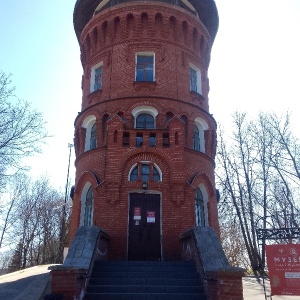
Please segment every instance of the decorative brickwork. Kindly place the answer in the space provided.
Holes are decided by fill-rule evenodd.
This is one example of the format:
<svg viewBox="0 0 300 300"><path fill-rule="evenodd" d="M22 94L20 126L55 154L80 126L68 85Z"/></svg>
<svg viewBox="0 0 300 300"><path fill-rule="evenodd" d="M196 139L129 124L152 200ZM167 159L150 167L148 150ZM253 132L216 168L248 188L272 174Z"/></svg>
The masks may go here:
<svg viewBox="0 0 300 300"><path fill-rule="evenodd" d="M196 261L209 299L217 300L242 299L241 282L242 271L232 269L226 260L218 239L219 229L214 173L216 148L216 123L209 111L209 81L207 76L211 49L218 27L218 16L214 0L77 0L74 13L74 27L80 45L83 70L82 83L82 109L75 120L74 144L76 155L76 174L70 230L71 247L68 261L77 260L77 254L83 255L80 261L93 263L96 257L90 256L87 260L84 245L79 245L75 233L83 228L101 228L111 236L105 254L111 260L173 260L192 259ZM83 296L89 267L63 266L52 271L52 291L64 294L66 299ZM198 234L186 236L180 242L180 235L197 225ZM213 255L217 260L215 268L208 265L207 255ZM226 264L220 267L220 259Z"/></svg>
<svg viewBox="0 0 300 300"><path fill-rule="evenodd" d="M195 225L195 189L201 185L206 198L205 203L206 225L213 227L219 233L214 175L214 158L216 150L216 122L209 113L208 98L209 88L207 74L212 38L209 31L197 16L184 6L171 5L166 1L120 1L118 5L113 5L108 9L102 9L89 19L81 33L80 42L82 63L84 71L82 82L83 93L82 110L75 121L76 179L70 234L71 241L84 216L84 190L87 184L91 185L94 192L92 223L104 229L112 236L108 255L112 259L127 259L128 216L130 192L159 194L161 205L161 235L162 259L181 259L179 234ZM129 181L129 174L134 165L142 166L142 162L154 164L161 170L162 181L157 182L150 178L145 191L142 187L142 180L139 176L136 181ZM136 81L136 57L137 53L154 55L153 81ZM157 112L154 129L135 129L134 111L149 109ZM190 91L190 65L196 66L201 71L201 95ZM91 92L92 68L98 64L102 65L101 89ZM86 152L86 146L90 128L85 123L95 118L96 130L96 147ZM194 150L194 129L196 120L203 128L204 132L200 139L203 151ZM142 139L142 145L137 146L137 135ZM75 17L81 4L78 0Z"/></svg>

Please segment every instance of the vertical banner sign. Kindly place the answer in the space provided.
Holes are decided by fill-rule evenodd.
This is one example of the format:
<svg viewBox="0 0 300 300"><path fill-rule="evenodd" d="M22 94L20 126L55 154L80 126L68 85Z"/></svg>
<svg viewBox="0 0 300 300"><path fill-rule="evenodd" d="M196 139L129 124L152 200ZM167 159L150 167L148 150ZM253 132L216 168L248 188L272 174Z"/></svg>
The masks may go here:
<svg viewBox="0 0 300 300"><path fill-rule="evenodd" d="M155 211L147 211L147 223L155 223Z"/></svg>
<svg viewBox="0 0 300 300"><path fill-rule="evenodd" d="M272 295L300 295L300 244L285 244L283 245L266 245L267 263L269 274Z"/></svg>

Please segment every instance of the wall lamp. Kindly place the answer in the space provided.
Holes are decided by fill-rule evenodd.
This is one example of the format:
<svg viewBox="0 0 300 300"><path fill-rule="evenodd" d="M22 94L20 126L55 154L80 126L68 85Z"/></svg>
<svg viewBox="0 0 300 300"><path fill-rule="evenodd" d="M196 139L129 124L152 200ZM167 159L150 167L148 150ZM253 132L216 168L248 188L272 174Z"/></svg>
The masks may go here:
<svg viewBox="0 0 300 300"><path fill-rule="evenodd" d="M143 183L142 181L142 186L143 190L147 190L148 188L148 184L145 180Z"/></svg>

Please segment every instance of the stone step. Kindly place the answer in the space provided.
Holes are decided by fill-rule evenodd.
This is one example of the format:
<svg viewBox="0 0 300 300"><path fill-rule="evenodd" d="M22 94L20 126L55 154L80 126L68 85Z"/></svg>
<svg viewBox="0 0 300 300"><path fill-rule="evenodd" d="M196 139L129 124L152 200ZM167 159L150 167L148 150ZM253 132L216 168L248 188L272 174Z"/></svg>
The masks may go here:
<svg viewBox="0 0 300 300"><path fill-rule="evenodd" d="M87 289L88 294L89 293L200 293L203 291L202 290L200 286L175 286L153 285L89 285Z"/></svg>
<svg viewBox="0 0 300 300"><path fill-rule="evenodd" d="M176 286L200 286L200 279L188 279L182 278L184 279L174 278L92 278L89 280L89 284L92 285L100 284L103 285L155 285Z"/></svg>
<svg viewBox="0 0 300 300"><path fill-rule="evenodd" d="M116 299L120 300L124 299L136 300L184 300L207 300L201 285L200 277L193 262L188 262L138 261L106 261L95 263L89 282L84 299L88 300L103 299L107 300Z"/></svg>
<svg viewBox="0 0 300 300"><path fill-rule="evenodd" d="M92 272L91 278L168 278L189 279L198 279L200 274L196 273L172 272L149 272L128 272L125 271L121 272Z"/></svg>
<svg viewBox="0 0 300 300"><path fill-rule="evenodd" d="M179 293L175 294L163 293L154 293L142 294L130 293L126 294L118 293L100 293L102 294L97 293L93 294L92 293L90 294L86 294L84 299L87 300L97 300L101 299L106 300L207 300L206 296L204 294L194 293Z"/></svg>
<svg viewBox="0 0 300 300"><path fill-rule="evenodd" d="M178 271L187 272L195 272L196 270L195 266L191 263L187 262L149 262L148 264L144 262L114 262L111 264L107 263L102 263L98 262L100 263L95 263L93 270L102 272L111 271L116 271L141 272L145 271L146 272L156 272L162 270L166 272L174 272Z"/></svg>
<svg viewBox="0 0 300 300"><path fill-rule="evenodd" d="M96 261L94 266L100 265L105 266L111 266L115 265L122 266L188 266L195 267L195 264L191 261Z"/></svg>

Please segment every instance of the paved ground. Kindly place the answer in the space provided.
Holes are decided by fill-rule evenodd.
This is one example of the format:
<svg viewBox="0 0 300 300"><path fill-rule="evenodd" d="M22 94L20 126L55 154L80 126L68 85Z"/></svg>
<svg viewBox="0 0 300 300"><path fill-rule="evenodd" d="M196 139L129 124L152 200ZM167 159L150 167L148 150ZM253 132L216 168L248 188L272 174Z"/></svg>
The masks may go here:
<svg viewBox="0 0 300 300"><path fill-rule="evenodd" d="M43 295L48 283L50 280L50 276L48 268L51 265L46 265L42 266L38 266L19 271L12 273L6 275L0 276L0 300L36 300L43 299L42 295Z"/></svg>
<svg viewBox="0 0 300 300"><path fill-rule="evenodd" d="M265 298L265 296L262 279L252 276L248 276L243 278L243 285L244 299L247 300L262 300L266 299L279 300L299 300L300 296L272 296L272 298L270 298L270 288L269 281L265 279L266 293L267 298Z"/></svg>
<svg viewBox="0 0 300 300"><path fill-rule="evenodd" d="M50 277L48 269L49 265L44 266L39 266L16 272L1 276L0 277L0 300L42 300L44 295L48 292ZM244 300L263 300L265 299L262 282L260 282L254 277L244 277L243 283L244 291ZM272 300L299 300L300 296L273 296ZM267 291L267 295L270 296L269 283L270 282L266 281ZM272 298L267 297L268 300Z"/></svg>

